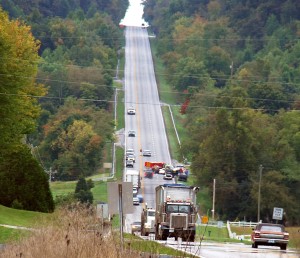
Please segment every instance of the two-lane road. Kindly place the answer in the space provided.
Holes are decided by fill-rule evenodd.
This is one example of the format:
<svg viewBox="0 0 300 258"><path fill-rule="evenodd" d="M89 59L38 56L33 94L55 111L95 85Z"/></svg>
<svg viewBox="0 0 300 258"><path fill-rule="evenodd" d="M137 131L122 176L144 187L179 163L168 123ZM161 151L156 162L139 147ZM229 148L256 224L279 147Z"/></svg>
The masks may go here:
<svg viewBox="0 0 300 258"><path fill-rule="evenodd" d="M125 74L125 108L133 106L136 110L136 115L125 115L126 148L134 148L136 155L136 162L134 168L140 171L142 179L142 186L139 193L142 194L149 207L154 207L155 201L155 186L165 183L161 175L154 175L153 179L144 178L143 171L145 161L163 161L167 163L171 163L168 144L165 130L157 88L147 30L139 27L127 27L125 31L126 35L126 44L125 51L126 55ZM196 256L204 258L238 258L242 257L257 258L277 258L298 258L299 254L291 250L283 251L279 249L275 248L262 247L257 249L252 249L250 245L238 244L208 243L206 242L201 244L198 242L179 245L170 238L166 241L162 241L164 245L177 248L192 253ZM140 221L140 217L142 206L135 206L135 213L126 216L126 221L125 230L130 233L130 224L134 221ZM140 149L150 149L152 152L152 157L143 157L140 152ZM128 130L136 130L136 137L127 137Z"/></svg>
<svg viewBox="0 0 300 258"><path fill-rule="evenodd" d="M153 179L144 178L143 172L145 161L162 161L167 163L171 162L166 134L157 87L148 35L147 30L140 27L126 27L125 32L126 41L125 52L125 110L132 106L136 111L136 115L129 115L125 114L125 123L126 149L131 148L135 150L136 158L134 169L139 170L142 178L139 194L144 195L144 200L150 208L155 206L155 187L160 184L165 183L161 175L154 175ZM126 217L126 229L130 231L130 224L134 221L140 221L141 206L135 208L135 213ZM152 153L152 157L143 157L140 149L149 149ZM128 137L128 130L136 130L136 137Z"/></svg>

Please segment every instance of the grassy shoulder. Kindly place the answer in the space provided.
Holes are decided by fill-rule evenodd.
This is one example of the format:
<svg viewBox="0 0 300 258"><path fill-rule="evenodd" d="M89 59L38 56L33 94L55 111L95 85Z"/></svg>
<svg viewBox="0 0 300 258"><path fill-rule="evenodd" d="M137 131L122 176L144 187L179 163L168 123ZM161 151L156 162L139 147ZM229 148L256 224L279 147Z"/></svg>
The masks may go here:
<svg viewBox="0 0 300 258"><path fill-rule="evenodd" d="M175 257L195 257L184 252L167 247L154 241L148 240L144 240L134 235L128 234L124 234L125 241L125 248L130 249L131 249L145 253L148 253L153 255L157 254L161 254L168 255Z"/></svg>

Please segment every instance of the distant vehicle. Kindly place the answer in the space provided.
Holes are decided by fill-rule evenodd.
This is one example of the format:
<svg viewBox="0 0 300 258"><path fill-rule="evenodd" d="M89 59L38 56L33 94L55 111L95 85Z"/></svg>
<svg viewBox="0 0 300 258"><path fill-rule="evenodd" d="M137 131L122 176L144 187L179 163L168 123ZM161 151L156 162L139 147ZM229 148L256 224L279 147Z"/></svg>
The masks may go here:
<svg viewBox="0 0 300 258"><path fill-rule="evenodd" d="M135 137L136 136L136 132L134 130L130 130L129 132L128 130L128 137Z"/></svg>
<svg viewBox="0 0 300 258"><path fill-rule="evenodd" d="M130 160L134 162L135 162L135 156L131 154L128 154L126 157L127 162L128 161Z"/></svg>
<svg viewBox="0 0 300 258"><path fill-rule="evenodd" d="M141 222L133 222L131 225L131 233L134 234L136 232L140 232L141 230Z"/></svg>
<svg viewBox="0 0 300 258"><path fill-rule="evenodd" d="M125 173L125 182L132 182L133 188L139 189L140 187L140 175L138 170L131 169L127 169Z"/></svg>
<svg viewBox="0 0 300 258"><path fill-rule="evenodd" d="M189 167L183 164L177 164L174 169L178 174L180 173L184 173L187 171L187 167Z"/></svg>
<svg viewBox="0 0 300 258"><path fill-rule="evenodd" d="M137 197L133 197L133 205L139 205L140 201L139 203L139 198Z"/></svg>
<svg viewBox="0 0 300 258"><path fill-rule="evenodd" d="M127 149L126 151L126 155L131 155L129 154L134 155L135 154L134 149Z"/></svg>
<svg viewBox="0 0 300 258"><path fill-rule="evenodd" d="M143 203L144 200L142 195L141 194L137 194L137 198L138 198L140 203Z"/></svg>
<svg viewBox="0 0 300 258"><path fill-rule="evenodd" d="M134 166L134 162L131 160L127 160L126 163L126 167L129 168L133 168Z"/></svg>
<svg viewBox="0 0 300 258"><path fill-rule="evenodd" d="M138 190L135 186L133 189L133 196L136 197L137 197Z"/></svg>
<svg viewBox="0 0 300 258"><path fill-rule="evenodd" d="M188 175L185 173L179 173L178 176L178 181L185 181L186 182L188 178Z"/></svg>
<svg viewBox="0 0 300 258"><path fill-rule="evenodd" d="M159 169L158 174L160 174L165 175L166 173L165 169L163 168L161 169Z"/></svg>
<svg viewBox="0 0 300 258"><path fill-rule="evenodd" d="M289 233L285 231L285 229L283 225L277 224L263 223L259 223L253 230L253 231L251 235L252 248L257 248L259 244L260 245L269 246L279 246L281 250L286 250L289 240Z"/></svg>
<svg viewBox="0 0 300 258"><path fill-rule="evenodd" d="M147 207L147 203L141 214L141 235L143 236L147 236L151 233L155 233L155 209L149 208Z"/></svg>
<svg viewBox="0 0 300 258"><path fill-rule="evenodd" d="M162 168L166 165L165 164L164 162L154 162L146 161L144 164L145 167L150 168L156 167L161 168Z"/></svg>
<svg viewBox="0 0 300 258"><path fill-rule="evenodd" d="M165 174L163 178L165 180L172 180L173 178L174 177L170 174Z"/></svg>
<svg viewBox="0 0 300 258"><path fill-rule="evenodd" d="M165 163L163 162L154 162L146 161L144 164L145 167L148 168L152 169L156 174L159 173L159 169L163 168L165 165Z"/></svg>
<svg viewBox="0 0 300 258"><path fill-rule="evenodd" d="M143 153L142 151L143 156L146 156L151 157L152 154L150 150L143 150Z"/></svg>
<svg viewBox="0 0 300 258"><path fill-rule="evenodd" d="M136 110L132 107L131 107L127 109L127 114L130 115L135 115L136 114Z"/></svg>
<svg viewBox="0 0 300 258"><path fill-rule="evenodd" d="M152 179L153 177L154 172L153 171L152 169L147 169L143 172L145 173L145 178L147 178Z"/></svg>

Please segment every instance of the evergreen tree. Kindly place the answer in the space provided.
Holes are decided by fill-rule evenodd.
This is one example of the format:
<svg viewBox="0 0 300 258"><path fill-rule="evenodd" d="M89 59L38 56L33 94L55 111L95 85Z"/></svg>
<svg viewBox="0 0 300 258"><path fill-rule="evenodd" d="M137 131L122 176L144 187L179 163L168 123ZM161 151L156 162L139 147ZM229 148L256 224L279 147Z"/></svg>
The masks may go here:
<svg viewBox="0 0 300 258"><path fill-rule="evenodd" d="M92 203L93 201L93 195L90 189L94 186L91 180L85 181L87 180L83 177L80 177L76 185L75 192L75 197L82 203Z"/></svg>
<svg viewBox="0 0 300 258"><path fill-rule="evenodd" d="M19 146L15 146L14 151L4 154L3 152L0 162L0 203L4 206L21 208L27 210L45 212L52 212L54 209L54 203L49 186L48 177L36 160L32 156L28 147L20 144Z"/></svg>

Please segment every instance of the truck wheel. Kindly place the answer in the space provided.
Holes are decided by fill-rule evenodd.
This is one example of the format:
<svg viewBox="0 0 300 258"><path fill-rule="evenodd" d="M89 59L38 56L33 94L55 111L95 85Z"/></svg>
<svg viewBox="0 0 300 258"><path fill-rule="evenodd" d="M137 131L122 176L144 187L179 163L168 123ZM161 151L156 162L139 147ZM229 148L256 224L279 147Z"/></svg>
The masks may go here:
<svg viewBox="0 0 300 258"><path fill-rule="evenodd" d="M167 236L169 235L163 233L161 239L163 240L167 240Z"/></svg>
<svg viewBox="0 0 300 258"><path fill-rule="evenodd" d="M159 235L156 233L155 234L155 240L161 240Z"/></svg>
<svg viewBox="0 0 300 258"><path fill-rule="evenodd" d="M254 242L252 245L252 248L257 248L258 247L257 243Z"/></svg>
<svg viewBox="0 0 300 258"><path fill-rule="evenodd" d="M155 228L155 240L161 240L160 237L159 232L159 228L157 225Z"/></svg>
<svg viewBox="0 0 300 258"><path fill-rule="evenodd" d="M192 235L186 238L188 239L185 241L190 242L194 242L195 240L195 235Z"/></svg>
<svg viewBox="0 0 300 258"><path fill-rule="evenodd" d="M286 244L282 244L280 247L281 250L286 250L287 249L287 245Z"/></svg>
<svg viewBox="0 0 300 258"><path fill-rule="evenodd" d="M160 234L161 232L161 240L167 240L168 235L168 231L165 230L161 230Z"/></svg>

